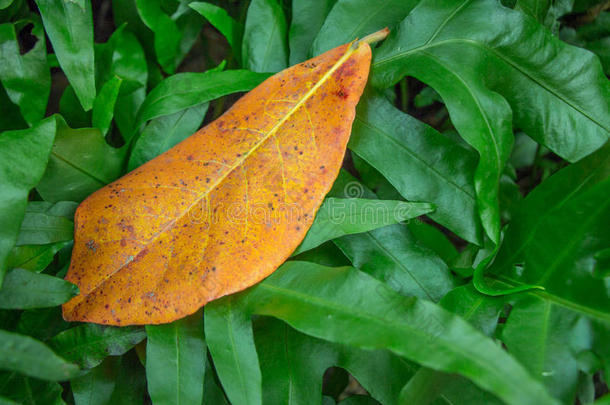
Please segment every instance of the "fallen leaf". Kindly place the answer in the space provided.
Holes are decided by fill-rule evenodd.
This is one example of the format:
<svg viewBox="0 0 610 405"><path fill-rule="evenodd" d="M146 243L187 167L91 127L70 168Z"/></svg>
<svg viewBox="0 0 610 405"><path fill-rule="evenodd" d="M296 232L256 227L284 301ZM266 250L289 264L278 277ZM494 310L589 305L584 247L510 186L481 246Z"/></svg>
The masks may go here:
<svg viewBox="0 0 610 405"><path fill-rule="evenodd" d="M304 238L325 195L331 187L341 166L357 104L367 80L371 56L370 46L364 40L338 47L324 54L276 74L248 93L221 117L168 151L91 195L79 207L75 216L75 240L71 264L66 279L79 286L80 294L62 307L65 320L117 325L166 323L193 313L209 301L245 289L266 277L285 261Z"/></svg>

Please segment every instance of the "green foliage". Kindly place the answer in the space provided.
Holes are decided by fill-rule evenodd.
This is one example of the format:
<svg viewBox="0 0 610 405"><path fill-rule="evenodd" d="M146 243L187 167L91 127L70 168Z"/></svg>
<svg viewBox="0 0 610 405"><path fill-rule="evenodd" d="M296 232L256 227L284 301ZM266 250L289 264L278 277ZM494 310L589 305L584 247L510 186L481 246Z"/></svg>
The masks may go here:
<svg viewBox="0 0 610 405"><path fill-rule="evenodd" d="M610 156L609 11L596 1L396 0L254 0L247 2L155 0L34 0L0 0L0 239L0 404L241 404L609 404L610 364ZM259 285L207 304L204 310L170 324L122 328L64 322L60 306L78 292L75 285L63 280L70 258L76 205L93 192L176 145L227 110L241 92L249 91L276 71L387 26L391 36L373 49L370 82L358 106L345 165L302 244L285 264Z"/></svg>

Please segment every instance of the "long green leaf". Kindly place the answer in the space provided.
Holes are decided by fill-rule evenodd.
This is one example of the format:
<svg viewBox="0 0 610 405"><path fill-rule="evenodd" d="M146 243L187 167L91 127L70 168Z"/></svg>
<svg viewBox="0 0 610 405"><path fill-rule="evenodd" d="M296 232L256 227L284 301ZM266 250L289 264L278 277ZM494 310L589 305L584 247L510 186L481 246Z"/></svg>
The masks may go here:
<svg viewBox="0 0 610 405"><path fill-rule="evenodd" d="M524 368L490 339L456 316L428 301L403 297L384 284L365 274L350 268L331 268L303 262L288 262L267 279L240 296L253 313L278 317L300 331L323 339L368 349L385 348L401 356L438 370L464 375L481 387L492 392L509 404L552 404L556 403L546 392L541 384L532 378ZM217 307L223 306L225 299L216 300ZM366 295L354 294L354 291L369 291Z"/></svg>
<svg viewBox="0 0 610 405"><path fill-rule="evenodd" d="M255 72L277 72L287 67L288 60L287 29L286 19L282 8L276 0L252 0L248 8L242 47L243 66Z"/></svg>
<svg viewBox="0 0 610 405"><path fill-rule="evenodd" d="M205 306L205 329L206 341L222 386L231 403L248 405L255 404L261 404L262 399L261 388L261 373L253 338L252 326L249 314L238 303L233 296L229 296L221 301L213 301Z"/></svg>
<svg viewBox="0 0 610 405"><path fill-rule="evenodd" d="M4 132L0 136L0 187L2 191L0 195L0 286L6 269L6 263L7 257L16 240L26 209L28 192L39 182L43 175L55 136L56 126L55 118L51 117L26 130Z"/></svg>
<svg viewBox="0 0 610 405"><path fill-rule="evenodd" d="M50 307L56 306L68 301L69 299L78 294L78 288L73 284L56 277L44 274L40 274L27 270L16 268L7 272L4 282L0 291L0 308L5 309L26 309Z"/></svg>
<svg viewBox="0 0 610 405"><path fill-rule="evenodd" d="M146 355L146 370L148 391L154 404L201 404L203 397L203 390L206 354L206 348L203 336L203 312L199 311L193 315L165 325L150 325L146 327L147 338Z"/></svg>
<svg viewBox="0 0 610 405"><path fill-rule="evenodd" d="M365 232L411 219L434 211L433 205L426 203L409 203L401 201L354 198L349 199L335 198L331 197L326 199L316 214L315 220L301 244L295 251L294 255L316 247L325 242L341 236Z"/></svg>
<svg viewBox="0 0 610 405"><path fill-rule="evenodd" d="M255 87L268 77L268 75L241 70L231 70L227 71L210 71L203 73L181 73L171 76L163 81L148 94L138 113L136 128L150 119L175 113L190 107L198 105L235 92L248 91Z"/></svg>
<svg viewBox="0 0 610 405"><path fill-rule="evenodd" d="M105 83L102 87L93 104L92 117L92 126L99 129L103 135L106 135L109 129L113 117L115 106L119 93L120 87L122 83L122 78L115 76Z"/></svg>
<svg viewBox="0 0 610 405"><path fill-rule="evenodd" d="M192 2L188 5L209 21L211 25L215 27L227 40L232 49L234 55L238 62L241 62L241 51L243 32L244 29L242 25L236 21L228 14L226 10L210 3L202 2Z"/></svg>
<svg viewBox="0 0 610 405"><path fill-rule="evenodd" d="M65 380L75 376L79 369L75 364L70 363L55 353L47 346L31 337L1 330L0 331L0 369L17 371L26 375L37 378L46 380L57 381Z"/></svg>
<svg viewBox="0 0 610 405"><path fill-rule="evenodd" d="M33 21L32 34L38 39L34 47L25 54L20 54L17 32L19 25L10 23L0 24L0 79L11 100L19 106L22 116L31 125L44 117L50 92L51 83L50 70L47 62L45 37L41 24L37 21Z"/></svg>
<svg viewBox="0 0 610 405"><path fill-rule="evenodd" d="M93 27L91 4L90 0L76 0L72 1L56 0L36 0L44 25L45 30L51 42L60 65L74 89L79 100L85 110L91 110L96 94L94 60Z"/></svg>

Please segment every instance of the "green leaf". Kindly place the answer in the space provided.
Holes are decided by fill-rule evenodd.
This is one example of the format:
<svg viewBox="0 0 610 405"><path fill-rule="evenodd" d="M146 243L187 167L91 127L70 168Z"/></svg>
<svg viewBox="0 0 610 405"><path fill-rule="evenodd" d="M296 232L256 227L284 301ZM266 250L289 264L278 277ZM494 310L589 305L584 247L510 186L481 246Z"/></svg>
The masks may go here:
<svg viewBox="0 0 610 405"><path fill-rule="evenodd" d="M68 85L63 92L59 104L59 108L60 114L70 126L77 128L80 127L87 127L91 126L91 117L92 113L91 110L85 111L81 105L72 86Z"/></svg>
<svg viewBox="0 0 610 405"><path fill-rule="evenodd" d="M490 96L477 97L479 90L487 94L491 90L500 93L512 108L515 125L537 141L570 161L577 160L597 149L606 141L610 127L609 99L610 85L604 76L599 61L590 53L561 42L533 20L519 12L502 7L494 0L476 2L464 1L423 1L405 20L389 39L378 49L373 66L375 84L384 87L397 82L403 75L412 75L430 83L441 95L447 103L452 119L463 137L468 132L460 127L458 115L473 113L480 108L491 114L505 103ZM464 112L459 111L450 95L451 89L443 80L435 80L432 73L446 71L451 80L460 80L459 76L467 77L461 65L475 70L465 83L475 97L462 98L460 102L470 99ZM485 101L495 101L490 106Z"/></svg>
<svg viewBox="0 0 610 405"><path fill-rule="evenodd" d="M0 330L0 369L16 371L35 378L53 381L59 381L68 379L74 376L79 370L77 366L68 362L53 352L50 348L39 341L27 336L2 330Z"/></svg>
<svg viewBox="0 0 610 405"><path fill-rule="evenodd" d="M406 226L397 224L363 234L346 236L333 241L350 260L355 267L383 282L396 291L405 296L414 296L435 301L440 300L453 286L453 282L446 264L438 257L416 240Z"/></svg>
<svg viewBox="0 0 610 405"><path fill-rule="evenodd" d="M495 261L489 271L495 279L513 286L531 284L543 286L545 290L532 293L554 303L591 317L610 322L610 292L603 282L593 276L596 254L607 248L609 243L607 225L610 221L610 152L610 143L599 151L575 164L561 170L545 181L528 195L516 211L505 235L504 240Z"/></svg>
<svg viewBox="0 0 610 405"><path fill-rule="evenodd" d="M3 386L0 390L0 394L16 402L9 402L10 405L15 403L19 404L38 405L66 405L62 398L62 394L63 388L59 383L46 381L33 378L29 378L14 372L0 374L0 378L3 382Z"/></svg>
<svg viewBox="0 0 610 405"><path fill-rule="evenodd" d="M21 312L18 323L16 327L16 332L44 341L46 341L69 327L68 323L64 321L61 312L61 307L50 307L52 308L34 309Z"/></svg>
<svg viewBox="0 0 610 405"><path fill-rule="evenodd" d="M50 307L60 305L67 301L74 296L78 294L78 288L73 284L56 277L44 274L40 274L27 270L16 268L6 273L4 282L0 291L0 308L5 309L26 309Z"/></svg>
<svg viewBox="0 0 610 405"><path fill-rule="evenodd" d="M537 297L527 295L514 305L502 331L501 339L507 347L510 353L518 359L533 375L544 383L550 393L564 403L573 403L576 397L579 379L579 369L577 354L582 351L590 349L590 328L586 321L577 314L550 301Z"/></svg>
<svg viewBox="0 0 610 405"><path fill-rule="evenodd" d="M458 255L458 252L456 248L440 229L423 221L415 220L408 223L409 230L422 245L433 251L447 263L451 263Z"/></svg>
<svg viewBox="0 0 610 405"><path fill-rule="evenodd" d="M116 381L115 389L109 402L111 405L132 405L145 404L144 400L146 388L146 380L145 371L133 350L122 357L120 367Z"/></svg>
<svg viewBox="0 0 610 405"><path fill-rule="evenodd" d="M113 117L115 105L118 97L120 88L122 83L122 78L115 76L105 83L102 87L93 104L92 119L92 126L99 129L104 137L110 128L110 125Z"/></svg>
<svg viewBox="0 0 610 405"><path fill-rule="evenodd" d="M79 364L82 368L87 369L94 367L101 363L104 358L110 355L113 356L122 355L146 337L145 329L138 327L110 327L93 324L85 324L67 330L62 332L50 340L49 344L57 353L69 360Z"/></svg>
<svg viewBox="0 0 610 405"><path fill-rule="evenodd" d="M29 202L27 206L25 216L16 242L16 246L31 245L43 245L72 240L74 227L73 219L77 204L69 201L64 201L53 204L46 202Z"/></svg>
<svg viewBox="0 0 610 405"><path fill-rule="evenodd" d="M206 348L203 336L203 311L198 311L193 315L165 325L150 325L146 327L147 338L146 353L146 370L148 389L152 401L156 404L202 404L206 354Z"/></svg>
<svg viewBox="0 0 610 405"><path fill-rule="evenodd" d="M203 73L180 73L169 77L163 81L149 93L138 112L137 127L151 119L172 114L235 92L249 91L270 76L243 70L230 70L228 71L210 71Z"/></svg>
<svg viewBox="0 0 610 405"><path fill-rule="evenodd" d="M0 103L3 107L3 112L0 116L0 132L7 130L11 130L24 129L28 127L28 125L22 117L18 106L13 103L8 96L4 88L0 82Z"/></svg>
<svg viewBox="0 0 610 405"><path fill-rule="evenodd" d="M116 179L121 174L124 157L125 149L117 149L108 145L98 129L92 128L71 129L62 118L58 118L58 131L46 171L36 189L46 201L56 202L63 200L80 202L91 193ZM84 149L88 153L83 153Z"/></svg>
<svg viewBox="0 0 610 405"><path fill-rule="evenodd" d="M211 25L215 27L227 40L232 49L234 55L237 61L241 63L241 51L243 32L243 26L236 21L228 14L226 10L210 3L202 2L192 2L188 5L209 21Z"/></svg>
<svg viewBox="0 0 610 405"><path fill-rule="evenodd" d="M229 405L225 395L221 387L218 385L216 376L214 370L211 365L211 361L206 360L205 367L204 388L204 392L203 405Z"/></svg>
<svg viewBox="0 0 610 405"><path fill-rule="evenodd" d="M139 14L144 24L154 32L154 47L158 62L165 71L171 74L174 73L177 66L176 61L179 51L181 37L181 33L176 24L162 9L162 0L136 0L137 8Z"/></svg>
<svg viewBox="0 0 610 405"><path fill-rule="evenodd" d="M231 403L248 405L253 404L261 404L262 397L261 390L261 373L253 338L252 326L249 315L233 296L229 296L224 299L212 301L205 306L205 331L206 341L217 372L225 392Z"/></svg>
<svg viewBox="0 0 610 405"><path fill-rule="evenodd" d="M135 142L128 161L128 171L132 170L166 151L197 131L201 124L209 107L209 103L202 103L202 104L182 110L173 114L156 118L149 122Z"/></svg>
<svg viewBox="0 0 610 405"><path fill-rule="evenodd" d="M276 0L251 0L248 9L243 38L242 49L243 66L255 72L277 72L284 69L288 66L287 24L283 10Z"/></svg>
<svg viewBox="0 0 610 405"><path fill-rule="evenodd" d="M0 198L0 285L6 269L6 261L10 251L15 243L26 209L28 193L42 178L55 135L56 123L55 118L52 117L38 123L29 129L14 131L8 131L0 134L0 187L1 191Z"/></svg>
<svg viewBox="0 0 610 405"><path fill-rule="evenodd" d="M50 92L51 84L50 70L47 64L45 37L41 24L36 20L20 22L19 25L10 23L0 24L0 80L12 102L19 105L21 113L30 126L44 117ZM23 55L20 52L17 36L17 31L24 22L33 24L32 33L37 40L33 48Z"/></svg>
<svg viewBox="0 0 610 405"><path fill-rule="evenodd" d="M96 94L94 60L93 27L91 5L90 1L40 0L36 0L44 25L45 30L51 42L60 65L67 77L85 111L92 109Z"/></svg>
<svg viewBox="0 0 610 405"><path fill-rule="evenodd" d="M75 405L104 405L109 404L110 399L114 390L119 367L121 361L121 357L109 357L96 367L92 369L89 373L83 376L75 378L70 381L70 385L73 393Z"/></svg>
<svg viewBox="0 0 610 405"><path fill-rule="evenodd" d="M492 392L510 404L525 404L556 403L545 391L543 387L528 374L523 367L493 342L463 320L430 302L402 296L384 284L365 274L350 268L329 268L305 262L287 262L268 278L239 296L253 313L272 316L282 319L296 329L315 337L367 349L387 349L397 354L426 366L446 372L464 375L481 387ZM228 306L224 298L213 302L217 307ZM366 295L354 294L354 291L369 291Z"/></svg>
<svg viewBox="0 0 610 405"><path fill-rule="evenodd" d="M318 55L335 47L362 37L387 27L392 28L402 20L413 8L417 4L417 0L383 0L372 2L365 0L338 0L328 15L313 44L313 55Z"/></svg>
<svg viewBox="0 0 610 405"><path fill-rule="evenodd" d="M45 269L51 262L57 252L67 244L67 241L43 245L33 245L15 246L10 252L7 259L7 268L10 269L19 267L28 270L39 272Z"/></svg>
<svg viewBox="0 0 610 405"><path fill-rule="evenodd" d="M481 244L481 226L476 214L476 204L474 187L472 181L476 157L468 150L419 121L399 111L381 96L371 94L359 103L350 141L347 147L381 173L409 201L427 201L435 204L436 210L428 216L467 240Z"/></svg>
<svg viewBox="0 0 610 405"><path fill-rule="evenodd" d="M337 0L294 0L292 3L292 17L289 30L290 66L304 61L311 56L309 52L316 35L321 28L332 7L334 6Z"/></svg>
<svg viewBox="0 0 610 405"><path fill-rule="evenodd" d="M297 254L316 247L325 242L341 236L360 233L397 223L423 215L433 211L433 205L426 203L411 203L400 201L353 198L344 199L331 197L326 199L316 214L315 219L305 238L293 254Z"/></svg>

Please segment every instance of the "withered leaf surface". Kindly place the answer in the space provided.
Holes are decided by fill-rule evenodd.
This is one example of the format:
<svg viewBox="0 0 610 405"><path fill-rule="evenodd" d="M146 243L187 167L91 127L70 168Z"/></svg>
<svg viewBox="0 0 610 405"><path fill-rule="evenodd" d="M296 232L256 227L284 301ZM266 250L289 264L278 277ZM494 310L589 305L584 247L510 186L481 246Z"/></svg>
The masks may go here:
<svg viewBox="0 0 610 405"><path fill-rule="evenodd" d="M167 323L192 313L211 300L245 289L271 274L298 246L312 223L315 213L336 177L342 162L355 113L355 108L367 79L371 55L369 44L356 42L341 46L315 58L274 75L244 96L222 116L168 151L91 195L79 206L75 218L75 238L72 260L66 279L78 285L81 294L62 306L65 320L117 325Z"/></svg>

